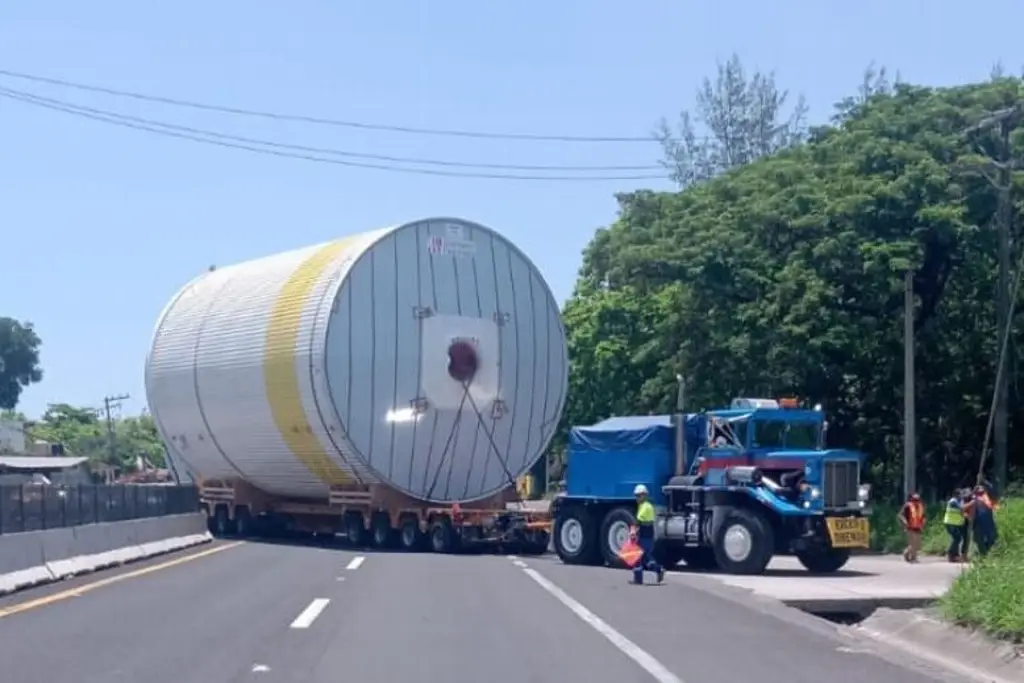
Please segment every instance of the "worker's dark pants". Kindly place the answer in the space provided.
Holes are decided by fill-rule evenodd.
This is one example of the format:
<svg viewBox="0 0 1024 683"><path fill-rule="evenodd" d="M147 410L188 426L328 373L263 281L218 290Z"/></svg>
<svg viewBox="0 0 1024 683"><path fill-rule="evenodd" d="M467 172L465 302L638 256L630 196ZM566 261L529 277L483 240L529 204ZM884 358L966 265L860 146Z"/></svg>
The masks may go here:
<svg viewBox="0 0 1024 683"><path fill-rule="evenodd" d="M968 551L966 533L966 525L954 525L948 524L945 525L950 538L950 541L947 552L947 556L951 561L966 556Z"/></svg>
<svg viewBox="0 0 1024 683"><path fill-rule="evenodd" d="M636 583L642 583L644 570L660 573L663 570L660 564L654 559L653 555L655 540L652 534L650 537L638 536L637 543L643 552L641 560L633 569L633 581Z"/></svg>
<svg viewBox="0 0 1024 683"><path fill-rule="evenodd" d="M980 514L976 516L974 524L974 531L975 539L980 555L985 556L991 549L994 545L998 536L994 516L991 513L987 514Z"/></svg>

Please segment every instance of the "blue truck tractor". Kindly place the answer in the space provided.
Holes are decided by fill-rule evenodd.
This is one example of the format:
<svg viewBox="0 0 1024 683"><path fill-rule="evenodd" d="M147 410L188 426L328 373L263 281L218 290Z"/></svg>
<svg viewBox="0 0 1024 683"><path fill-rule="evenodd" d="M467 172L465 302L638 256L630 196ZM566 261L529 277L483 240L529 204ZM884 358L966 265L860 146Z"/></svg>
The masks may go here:
<svg viewBox="0 0 1024 683"><path fill-rule="evenodd" d="M820 407L800 408L795 399L734 399L729 408L684 415L680 400L677 414L611 418L592 426L571 430L565 491L553 500L554 546L564 563L622 566L618 553L634 524L634 486L644 484L657 510L655 555L669 567L682 561L697 570L718 570L733 574L762 574L774 555L795 555L804 567L814 573L833 573L844 567L853 550L869 547L870 486L859 481L864 455L855 451L825 448L827 424Z"/></svg>

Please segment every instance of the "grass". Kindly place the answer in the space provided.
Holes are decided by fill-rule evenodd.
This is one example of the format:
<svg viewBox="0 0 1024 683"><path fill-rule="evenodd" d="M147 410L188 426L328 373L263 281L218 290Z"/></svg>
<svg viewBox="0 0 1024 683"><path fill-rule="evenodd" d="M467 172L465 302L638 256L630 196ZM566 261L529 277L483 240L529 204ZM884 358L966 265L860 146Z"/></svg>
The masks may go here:
<svg viewBox="0 0 1024 683"><path fill-rule="evenodd" d="M975 561L969 569L956 579L940 604L945 618L960 624L981 629L991 635L1018 643L1024 643L1024 498L1007 498L997 514L999 540L989 557Z"/></svg>

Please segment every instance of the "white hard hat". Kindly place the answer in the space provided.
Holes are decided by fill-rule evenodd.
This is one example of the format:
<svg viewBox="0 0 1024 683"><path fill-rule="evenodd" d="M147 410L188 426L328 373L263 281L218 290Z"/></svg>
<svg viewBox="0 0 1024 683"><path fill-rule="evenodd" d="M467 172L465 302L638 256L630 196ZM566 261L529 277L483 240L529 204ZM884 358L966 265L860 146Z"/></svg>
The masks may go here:
<svg viewBox="0 0 1024 683"><path fill-rule="evenodd" d="M634 487L633 494L634 496L643 495L647 495L648 491L646 486L642 484L638 484Z"/></svg>

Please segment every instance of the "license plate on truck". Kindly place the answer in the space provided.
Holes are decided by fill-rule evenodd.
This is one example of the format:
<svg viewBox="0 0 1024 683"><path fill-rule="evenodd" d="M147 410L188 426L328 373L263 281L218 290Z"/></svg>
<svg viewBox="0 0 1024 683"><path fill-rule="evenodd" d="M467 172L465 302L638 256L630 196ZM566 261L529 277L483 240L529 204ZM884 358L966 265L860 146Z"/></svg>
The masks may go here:
<svg viewBox="0 0 1024 683"><path fill-rule="evenodd" d="M869 548L870 534L869 519L856 517L830 517L825 519L832 548Z"/></svg>

